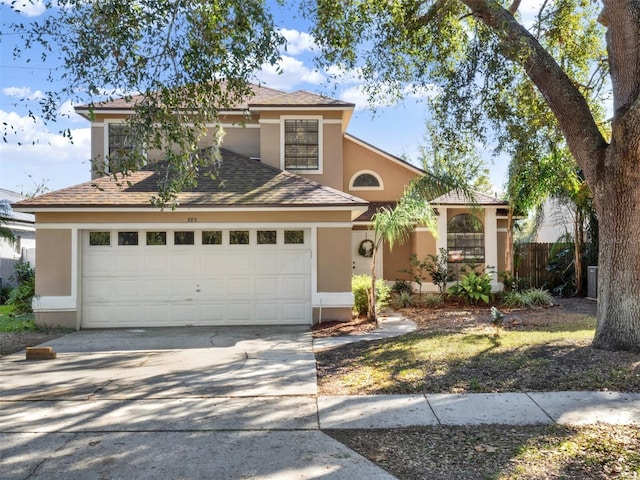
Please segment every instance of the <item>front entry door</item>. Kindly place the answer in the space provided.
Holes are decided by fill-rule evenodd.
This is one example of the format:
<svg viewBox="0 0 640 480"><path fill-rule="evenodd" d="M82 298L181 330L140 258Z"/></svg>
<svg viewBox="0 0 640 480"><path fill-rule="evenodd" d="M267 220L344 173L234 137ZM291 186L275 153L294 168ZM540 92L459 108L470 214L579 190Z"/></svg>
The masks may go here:
<svg viewBox="0 0 640 480"><path fill-rule="evenodd" d="M364 274L371 275L371 264L372 258L363 256L358 252L363 241L368 240L373 240L374 236L373 231L363 230L352 230L352 274L357 275ZM376 258L376 278L382 278L383 266L382 262L383 260L382 249L378 250Z"/></svg>

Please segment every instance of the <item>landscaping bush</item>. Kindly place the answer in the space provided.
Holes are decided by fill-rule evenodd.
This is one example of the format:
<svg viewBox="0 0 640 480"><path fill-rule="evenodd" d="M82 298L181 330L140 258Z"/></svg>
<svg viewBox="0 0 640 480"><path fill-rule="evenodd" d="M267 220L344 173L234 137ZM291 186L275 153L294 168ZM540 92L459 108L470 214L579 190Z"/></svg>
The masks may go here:
<svg viewBox="0 0 640 480"><path fill-rule="evenodd" d="M15 267L18 286L12 290L6 303L14 307L14 314L19 315L32 312L32 302L35 292L35 269L31 266L29 262L20 262Z"/></svg>
<svg viewBox="0 0 640 480"><path fill-rule="evenodd" d="M12 289L9 285L4 287L0 288L0 305L4 305L7 302Z"/></svg>
<svg viewBox="0 0 640 480"><path fill-rule="evenodd" d="M553 298L549 292L544 289L539 289L533 288L523 292L523 297L525 297L527 301L530 305L544 306L553 305Z"/></svg>
<svg viewBox="0 0 640 480"><path fill-rule="evenodd" d="M396 280L394 284L391 289L394 292L399 294L400 295L404 293L411 295L413 294L413 289L410 282L409 282L405 280Z"/></svg>
<svg viewBox="0 0 640 480"><path fill-rule="evenodd" d="M429 308L436 308L442 306L444 302L444 297L440 294L426 294L421 298L421 302L424 307Z"/></svg>
<svg viewBox="0 0 640 480"><path fill-rule="evenodd" d="M356 275L352 277L352 291L354 295L354 309L358 315L367 315L368 311L368 293L371 287L371 276L364 274L362 275ZM376 308L378 312L388 305L390 294L390 289L384 280L378 279L375 284L376 292Z"/></svg>
<svg viewBox="0 0 640 480"><path fill-rule="evenodd" d="M406 308L414 305L414 301L413 294L403 291L393 300L393 305L397 308Z"/></svg>
<svg viewBox="0 0 640 480"><path fill-rule="evenodd" d="M502 300L503 305L508 308L525 308L533 306L545 306L553 304L553 298L547 290L543 289L537 289L530 289L520 292L516 291L512 291L505 294Z"/></svg>
<svg viewBox="0 0 640 480"><path fill-rule="evenodd" d="M480 299L485 303L489 303L491 292L491 276L487 273L479 274L474 271L470 271L462 277L462 279L456 284L450 287L446 292L450 295L466 302L467 303L477 304Z"/></svg>

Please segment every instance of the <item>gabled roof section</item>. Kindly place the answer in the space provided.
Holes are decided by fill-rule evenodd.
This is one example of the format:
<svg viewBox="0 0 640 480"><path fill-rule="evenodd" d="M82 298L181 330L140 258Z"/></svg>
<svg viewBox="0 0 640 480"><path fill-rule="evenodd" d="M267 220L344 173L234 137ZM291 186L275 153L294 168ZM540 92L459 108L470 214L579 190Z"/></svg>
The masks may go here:
<svg viewBox="0 0 640 480"><path fill-rule="evenodd" d="M249 103L250 109L254 110L263 107L328 107L336 107L350 109L354 108L355 104L312 93L304 90L300 90L290 93L283 93L279 96L271 97L264 99L260 99L252 98Z"/></svg>
<svg viewBox="0 0 640 480"><path fill-rule="evenodd" d="M178 195L178 208L249 208L253 209L268 208L286 208L313 207L364 210L367 205L366 201L288 172L282 171L230 151L222 149L223 160L214 179L201 174L196 188L188 189ZM46 194L32 199L26 199L13 206L23 211L53 211L59 209L113 209L150 208L150 198L157 194L157 185L161 175L155 169L134 172L123 181L116 181L111 177L106 177Z"/></svg>
<svg viewBox="0 0 640 480"><path fill-rule="evenodd" d="M479 192L473 192L475 199L470 199L464 196L461 192L452 191L434 199L430 203L434 205L463 205L467 206L475 204L475 205L496 206L508 206L509 203L496 197Z"/></svg>
<svg viewBox="0 0 640 480"><path fill-rule="evenodd" d="M302 90L290 93L255 84L250 84L253 94L246 97L241 101L225 110L231 112L243 112L254 109L298 107L317 108L328 108L353 109L356 105ZM94 107L95 112L106 111L120 111L124 113L131 111L133 106L143 98L141 95L133 95L130 99L120 98L109 101L97 103ZM75 109L78 114L86 117L88 112L88 105L79 105Z"/></svg>
<svg viewBox="0 0 640 480"><path fill-rule="evenodd" d="M345 133L344 138L352 141L392 161L410 170L417 175L423 175L427 173L424 170L406 161L399 157L389 153L371 144L352 135L348 133Z"/></svg>

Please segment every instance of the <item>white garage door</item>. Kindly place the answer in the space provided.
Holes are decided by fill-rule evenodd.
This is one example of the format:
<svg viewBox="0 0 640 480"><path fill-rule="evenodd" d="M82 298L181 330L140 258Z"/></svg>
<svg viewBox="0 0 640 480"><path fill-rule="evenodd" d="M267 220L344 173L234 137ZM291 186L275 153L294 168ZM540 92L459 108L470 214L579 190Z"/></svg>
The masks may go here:
<svg viewBox="0 0 640 480"><path fill-rule="evenodd" d="M93 230L83 232L82 285L82 328L156 326L293 324L311 324L311 257L309 231L277 229L251 230L137 230L125 228L118 230Z"/></svg>

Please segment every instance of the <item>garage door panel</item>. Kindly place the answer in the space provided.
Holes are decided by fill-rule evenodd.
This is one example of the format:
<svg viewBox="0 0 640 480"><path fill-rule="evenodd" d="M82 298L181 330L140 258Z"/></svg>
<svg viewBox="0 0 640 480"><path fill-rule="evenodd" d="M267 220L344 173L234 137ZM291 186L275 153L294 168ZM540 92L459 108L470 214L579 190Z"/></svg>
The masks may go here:
<svg viewBox="0 0 640 480"><path fill-rule="evenodd" d="M258 275L271 275L280 273L281 268L280 263L278 252L273 251L268 253L260 253L255 256L255 267L254 272Z"/></svg>
<svg viewBox="0 0 640 480"><path fill-rule="evenodd" d="M229 302L227 307L228 317L229 324L246 324L247 319L254 319L254 305L246 302L241 303Z"/></svg>
<svg viewBox="0 0 640 480"><path fill-rule="evenodd" d="M166 325L168 326L173 324L173 319L171 313L171 309L169 309L163 304L158 305L144 305L143 308L144 324L151 326L162 326Z"/></svg>
<svg viewBox="0 0 640 480"><path fill-rule="evenodd" d="M242 253L230 253L227 259L226 271L235 272L249 272L253 270L254 266L254 258L247 246L246 245L247 250Z"/></svg>
<svg viewBox="0 0 640 480"><path fill-rule="evenodd" d="M149 326L275 324L287 323L306 324L311 323L311 255L308 247L301 245L257 245L255 231L251 231L249 245L148 245L128 246L90 247L85 236L82 264L83 279L82 290L82 327L126 327ZM194 238L198 239L202 236L197 231ZM228 233L223 233L223 239L228 239Z"/></svg>
<svg viewBox="0 0 640 480"><path fill-rule="evenodd" d="M256 297L265 297L273 299L279 297L280 285L279 281L275 280L271 277L263 277L254 279L254 290Z"/></svg>
<svg viewBox="0 0 640 480"><path fill-rule="evenodd" d="M287 253L281 253L282 261L282 274L308 274L310 271L310 267L309 256L307 252L301 251L303 252Z"/></svg>
<svg viewBox="0 0 640 480"><path fill-rule="evenodd" d="M171 259L172 263L172 272L175 274L192 274L199 271L198 264L199 266L199 261L196 255L191 253L189 254L181 253L177 255L173 255ZM186 246L180 246L180 248L184 248Z"/></svg>
<svg viewBox="0 0 640 480"><path fill-rule="evenodd" d="M110 274L112 271L113 260L109 254L108 250L99 253L97 252L86 255L83 264L83 275L101 275Z"/></svg>
<svg viewBox="0 0 640 480"><path fill-rule="evenodd" d="M290 324L305 324L309 323L307 317L307 311L311 308L309 303L301 302L297 302L295 303L286 303L282 305L283 312L282 313L282 317L284 322Z"/></svg>
<svg viewBox="0 0 640 480"><path fill-rule="evenodd" d="M199 296L204 299L210 299L208 298L219 299L224 299L226 295L226 282L224 278L204 278L200 280L200 291Z"/></svg>
<svg viewBox="0 0 640 480"><path fill-rule="evenodd" d="M147 279L144 283L144 298L159 299L165 299L171 294L170 283L165 280L167 279Z"/></svg>
<svg viewBox="0 0 640 480"><path fill-rule="evenodd" d="M301 276L291 276L285 277L281 279L281 283L282 287L281 291L281 295L286 298L299 298L304 297L305 292L309 291L308 277L300 275Z"/></svg>
<svg viewBox="0 0 640 480"><path fill-rule="evenodd" d="M126 254L118 253L114 255L114 260L115 270L113 273L117 275L127 274L136 275L140 272L141 257L140 253L134 254ZM130 246L125 248L131 248Z"/></svg>
<svg viewBox="0 0 640 480"><path fill-rule="evenodd" d="M166 274L170 272L169 260L166 253L164 254L160 254L146 255L144 259L144 269L145 273Z"/></svg>
<svg viewBox="0 0 640 480"><path fill-rule="evenodd" d="M232 298L242 297L249 298L254 295L255 291L254 290L253 282L249 279L245 277L232 277L226 279L227 291L227 295Z"/></svg>

